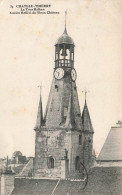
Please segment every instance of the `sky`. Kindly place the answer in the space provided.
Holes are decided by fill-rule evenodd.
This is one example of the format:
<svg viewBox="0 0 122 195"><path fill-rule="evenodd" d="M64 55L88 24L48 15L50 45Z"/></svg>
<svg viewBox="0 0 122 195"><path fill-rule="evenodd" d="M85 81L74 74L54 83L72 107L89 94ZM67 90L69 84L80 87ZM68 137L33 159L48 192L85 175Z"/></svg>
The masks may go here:
<svg viewBox="0 0 122 195"><path fill-rule="evenodd" d="M84 95L82 92L85 88L90 91L87 95L87 103L91 118L94 131L94 147L97 155L98 155L103 145L111 126L115 126L116 122L122 119L122 64L122 4L121 0L104 0L100 1L96 0L69 0L65 1L61 0L54 0L50 1L44 0L21 0L12 1L1 1L0 6L0 128L0 157L11 156L14 151L21 151L23 155L34 156L35 142L35 138L34 125L35 127L40 92L38 86L42 83L42 92L43 110L45 110L53 76L54 60L55 53L54 46L57 39L64 32L64 13L67 8L67 31L74 41L75 45L75 63L74 65L77 72L77 78L76 82L81 111L82 112L84 104ZM50 10L56 12L60 12L60 14L44 14L30 15L9 14L10 10L11 10L10 5L14 6L24 4L47 4L51 4Z"/></svg>

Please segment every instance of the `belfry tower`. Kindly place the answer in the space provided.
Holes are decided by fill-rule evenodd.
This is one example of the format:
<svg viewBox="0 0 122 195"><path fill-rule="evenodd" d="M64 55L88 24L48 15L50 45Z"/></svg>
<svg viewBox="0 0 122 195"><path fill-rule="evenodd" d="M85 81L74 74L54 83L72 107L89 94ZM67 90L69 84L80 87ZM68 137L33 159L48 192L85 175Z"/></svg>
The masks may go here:
<svg viewBox="0 0 122 195"><path fill-rule="evenodd" d="M55 45L55 66L53 74L53 79L45 113L43 117L42 106L42 100L41 95L38 109L37 120L35 128L36 137L35 140L35 149L34 172L34 176L41 178L43 177L50 178L81 178L81 170L80 161L88 168L91 166L92 158L93 131L92 125L89 114L86 102L83 111L82 115L81 115L77 92L76 81L77 76L76 71L74 67L74 49L75 47L74 42L71 37L67 34L66 23L64 32L58 39Z"/></svg>

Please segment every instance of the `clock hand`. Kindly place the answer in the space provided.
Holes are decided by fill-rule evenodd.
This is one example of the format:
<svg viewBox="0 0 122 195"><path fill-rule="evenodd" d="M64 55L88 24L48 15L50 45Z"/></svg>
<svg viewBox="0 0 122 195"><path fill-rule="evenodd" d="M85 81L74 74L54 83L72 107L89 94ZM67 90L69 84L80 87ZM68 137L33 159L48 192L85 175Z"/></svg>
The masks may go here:
<svg viewBox="0 0 122 195"><path fill-rule="evenodd" d="M58 77L60 73L57 71L56 72L58 73Z"/></svg>

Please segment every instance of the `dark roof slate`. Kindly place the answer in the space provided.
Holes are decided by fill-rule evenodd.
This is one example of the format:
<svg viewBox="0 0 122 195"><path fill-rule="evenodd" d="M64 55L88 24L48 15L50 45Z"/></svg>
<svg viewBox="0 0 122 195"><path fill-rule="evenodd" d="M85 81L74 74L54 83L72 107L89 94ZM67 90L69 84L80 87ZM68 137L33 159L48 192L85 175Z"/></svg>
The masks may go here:
<svg viewBox="0 0 122 195"><path fill-rule="evenodd" d="M65 27L64 33L60 36L56 42L56 46L58 44L73 44L74 46L74 41L73 40L68 34L66 29Z"/></svg>
<svg viewBox="0 0 122 195"><path fill-rule="evenodd" d="M119 124L118 128L116 125L116 127L112 127L106 139L104 144L98 157L97 160L102 161L119 161L121 160L122 162L122 128Z"/></svg>
<svg viewBox="0 0 122 195"><path fill-rule="evenodd" d="M91 121L89 112L86 101L85 99L85 103L84 108L82 114L82 118L83 130L86 131L94 133L92 132L94 132Z"/></svg>
<svg viewBox="0 0 122 195"><path fill-rule="evenodd" d="M82 190L84 186L85 182L80 181L60 180L59 184L58 184L56 189L53 194L54 195L92 195L90 194L99 195L109 195L111 194L116 195L114 194L121 195L122 193L122 167L95 167L90 170L90 171L88 175L88 182L86 188ZM59 179L55 180L43 179L34 179L16 178L15 181L15 188L12 194L13 195L51 195Z"/></svg>
<svg viewBox="0 0 122 195"><path fill-rule="evenodd" d="M42 98L40 93L40 99L39 103L37 116L36 125L34 129L37 130L35 129L40 129L44 122L43 120L43 116L42 103Z"/></svg>

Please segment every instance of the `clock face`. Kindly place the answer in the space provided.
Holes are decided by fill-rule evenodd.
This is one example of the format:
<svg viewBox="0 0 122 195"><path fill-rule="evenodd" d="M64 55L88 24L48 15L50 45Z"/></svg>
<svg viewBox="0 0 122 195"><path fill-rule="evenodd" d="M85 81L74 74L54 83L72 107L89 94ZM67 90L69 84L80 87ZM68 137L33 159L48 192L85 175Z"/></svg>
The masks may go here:
<svg viewBox="0 0 122 195"><path fill-rule="evenodd" d="M75 81L77 76L75 69L72 69L71 74L72 80Z"/></svg>
<svg viewBox="0 0 122 195"><path fill-rule="evenodd" d="M56 79L60 79L63 78L64 74L64 70L61 68L57 68L54 73L54 75Z"/></svg>

